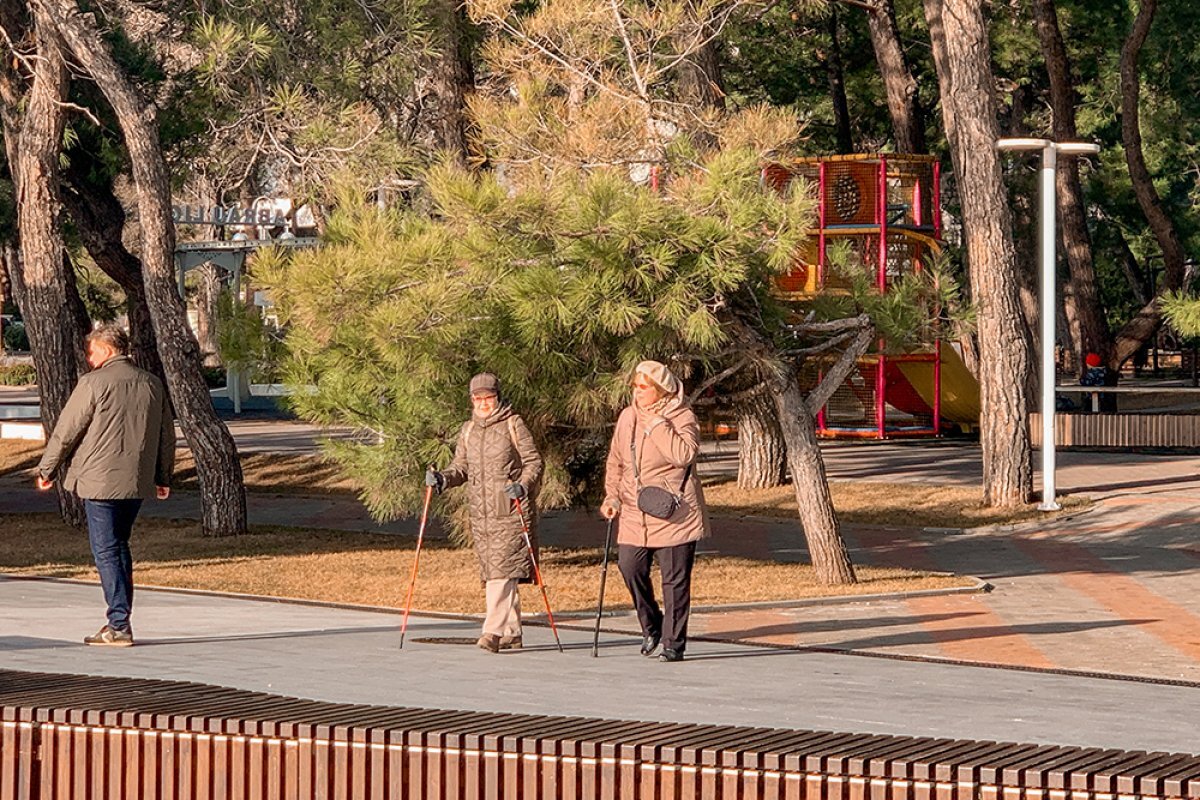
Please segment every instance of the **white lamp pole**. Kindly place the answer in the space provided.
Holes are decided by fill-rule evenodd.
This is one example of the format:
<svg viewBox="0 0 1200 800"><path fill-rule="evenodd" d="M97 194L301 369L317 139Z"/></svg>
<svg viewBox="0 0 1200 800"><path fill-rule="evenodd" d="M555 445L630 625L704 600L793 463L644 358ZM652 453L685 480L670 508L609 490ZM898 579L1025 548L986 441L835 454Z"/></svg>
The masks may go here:
<svg viewBox="0 0 1200 800"><path fill-rule="evenodd" d="M1042 150L1040 206L1041 325L1042 495L1039 511L1053 511L1061 508L1056 499L1055 471L1056 467L1055 422L1055 393L1056 375L1054 355L1056 310L1056 175L1058 154L1073 156L1099 153L1100 148L1097 144L1082 142L1059 142L1038 138L1004 138L997 141L996 146L1001 152Z"/></svg>

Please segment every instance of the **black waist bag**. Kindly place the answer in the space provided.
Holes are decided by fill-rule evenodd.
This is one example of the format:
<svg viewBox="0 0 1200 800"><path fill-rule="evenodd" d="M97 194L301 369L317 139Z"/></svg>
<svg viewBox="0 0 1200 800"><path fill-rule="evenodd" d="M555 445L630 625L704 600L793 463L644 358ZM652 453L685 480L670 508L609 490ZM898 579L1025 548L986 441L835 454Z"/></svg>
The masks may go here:
<svg viewBox="0 0 1200 800"><path fill-rule="evenodd" d="M692 466L688 465L677 493L658 486L642 486L640 480L640 472L634 437L631 437L631 453L637 489L637 506L640 511L655 518L666 520L674 515L682 503L682 494L689 478Z"/></svg>

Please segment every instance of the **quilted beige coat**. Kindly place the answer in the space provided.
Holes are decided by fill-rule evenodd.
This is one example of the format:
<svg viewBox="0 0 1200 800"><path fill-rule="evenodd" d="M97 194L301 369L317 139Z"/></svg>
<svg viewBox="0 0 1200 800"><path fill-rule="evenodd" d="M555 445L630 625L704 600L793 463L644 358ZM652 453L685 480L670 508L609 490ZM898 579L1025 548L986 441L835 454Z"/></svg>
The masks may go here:
<svg viewBox="0 0 1200 800"><path fill-rule="evenodd" d="M543 462L527 426L508 404L503 404L485 419L473 417L460 430L452 463L443 473L447 488L466 484L470 525L474 548L479 560L481 580L508 579L532 580L532 570L522 533L521 521L514 503L504 492L508 484L516 482L525 486L527 496L521 502L530 527L531 538L536 552L536 495L543 468Z"/></svg>

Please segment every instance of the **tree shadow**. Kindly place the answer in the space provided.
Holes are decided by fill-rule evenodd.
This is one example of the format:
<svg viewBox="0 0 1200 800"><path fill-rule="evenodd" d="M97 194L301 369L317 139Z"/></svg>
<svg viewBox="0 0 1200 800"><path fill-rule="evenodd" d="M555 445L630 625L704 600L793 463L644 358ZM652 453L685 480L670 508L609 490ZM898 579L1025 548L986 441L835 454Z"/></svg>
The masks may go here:
<svg viewBox="0 0 1200 800"><path fill-rule="evenodd" d="M395 625L348 627L238 634L232 634L213 636L176 637L145 639L135 638L136 647L179 645L201 643L257 641L287 639L317 638L350 634L362 634L395 632L399 641L399 623ZM409 633L413 631L416 626L409 625ZM445 627L445 623L439 620L440 627Z"/></svg>
<svg viewBox="0 0 1200 800"><path fill-rule="evenodd" d="M1155 491L1155 487L1180 484L1193 484L1200 490L1200 479L1195 475L1180 475L1169 477L1149 477L1145 479L1120 482L1102 483L1074 486L1059 491L1061 495L1116 492L1126 489L1147 489L1137 494L1157 494L1166 493L1166 490L1160 491Z"/></svg>
<svg viewBox="0 0 1200 800"><path fill-rule="evenodd" d="M69 640L15 635L9 636L0 636L0 652L27 650L50 649L61 649L74 646L78 643Z"/></svg>
<svg viewBox="0 0 1200 800"><path fill-rule="evenodd" d="M928 645L931 639L937 643L973 641L1016 636L1040 636L1068 634L1110 628L1146 625L1161 620L1147 618L1127 620L1074 621L952 628L933 631L921 630L869 636L841 641L813 643L816 648L852 651L870 650L917 645ZM765 637L804 634L806 630L803 625L782 624L741 630L706 634L706 638L749 643ZM890 619L882 618L882 624L891 625ZM804 643L798 643L796 647L805 648Z"/></svg>

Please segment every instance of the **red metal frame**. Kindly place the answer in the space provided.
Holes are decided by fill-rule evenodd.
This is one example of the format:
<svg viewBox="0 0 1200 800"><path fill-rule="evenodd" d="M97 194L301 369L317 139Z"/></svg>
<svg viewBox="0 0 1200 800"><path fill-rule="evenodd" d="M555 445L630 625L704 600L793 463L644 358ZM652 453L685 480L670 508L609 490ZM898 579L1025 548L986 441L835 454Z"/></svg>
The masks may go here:
<svg viewBox="0 0 1200 800"><path fill-rule="evenodd" d="M887 288L886 266L887 262L887 156L881 156L879 162L878 195L877 202L877 217L879 228L880 245L879 249L877 283L881 292L885 292Z"/></svg>
<svg viewBox="0 0 1200 800"><path fill-rule="evenodd" d="M876 391L875 396L876 410L876 423L879 439L886 438L886 356L883 352L884 343L882 338L879 343L880 350L876 367Z"/></svg>
<svg viewBox="0 0 1200 800"><path fill-rule="evenodd" d="M940 162L935 161L932 166L933 175L932 182L932 192L933 196L931 213L935 239L941 240L941 226L942 220L940 194Z"/></svg>
<svg viewBox="0 0 1200 800"><path fill-rule="evenodd" d="M913 218L913 222L916 227L921 227L924 209L924 199L920 181L919 179L914 182L913 189L912 214Z"/></svg>
<svg viewBox="0 0 1200 800"><path fill-rule="evenodd" d="M817 268L818 278L817 287L823 287L825 279L826 255L826 235L827 179L826 162L822 161L818 167L819 200L818 209L818 223L819 227L818 238L818 251Z"/></svg>
<svg viewBox="0 0 1200 800"><path fill-rule="evenodd" d="M818 189L817 251L816 255L817 287L826 286L829 225L828 204L830 200L830 163L877 161L874 225L873 231L851 232L838 225L837 235L863 235L868 241L877 237L878 247L875 266L877 288L882 292L888 291L889 235L889 156L884 154L873 156L838 157L802 160L812 167L815 163ZM902 360L932 361L933 365L933 381L932 426L889 430L887 426L887 387L886 372L889 358L884 352L886 342L881 339L878 343L875 379L874 424L870 429L840 429L829 425L827 405L818 411L816 423L819 434L853 438L891 438L895 437L941 435L942 380L941 375L941 342L935 342L934 351L928 354L904 354ZM940 239L942 230L940 180L940 162L928 158L932 175L929 190L925 190L921 176L916 177L912 185L911 210L913 227L927 229L931 225L934 239ZM918 256L912 266L916 272L923 268ZM906 180L905 167L901 166L901 181ZM898 157L902 163L907 163L903 157Z"/></svg>
<svg viewBox="0 0 1200 800"><path fill-rule="evenodd" d="M942 343L940 339L935 342L935 357L933 361L934 384L933 421L933 426L934 436L941 435L940 417L941 407L941 355Z"/></svg>

